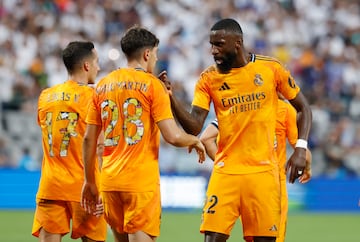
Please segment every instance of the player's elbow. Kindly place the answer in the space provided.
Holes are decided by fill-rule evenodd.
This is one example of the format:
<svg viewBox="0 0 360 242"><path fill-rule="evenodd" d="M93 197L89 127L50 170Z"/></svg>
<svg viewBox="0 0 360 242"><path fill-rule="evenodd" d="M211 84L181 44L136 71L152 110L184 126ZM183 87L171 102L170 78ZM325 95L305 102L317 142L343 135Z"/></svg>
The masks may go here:
<svg viewBox="0 0 360 242"><path fill-rule="evenodd" d="M306 116L308 120L312 121L312 115L313 117L311 107L308 105L303 105L301 109L297 112L301 115L302 114Z"/></svg>
<svg viewBox="0 0 360 242"><path fill-rule="evenodd" d="M202 129L202 126L191 125L193 126L189 127L184 127L184 131L185 129L186 133L191 134L195 136L199 135Z"/></svg>
<svg viewBox="0 0 360 242"><path fill-rule="evenodd" d="M85 135L83 139L83 144L84 146L88 146L91 142L91 140L89 136L87 135Z"/></svg>

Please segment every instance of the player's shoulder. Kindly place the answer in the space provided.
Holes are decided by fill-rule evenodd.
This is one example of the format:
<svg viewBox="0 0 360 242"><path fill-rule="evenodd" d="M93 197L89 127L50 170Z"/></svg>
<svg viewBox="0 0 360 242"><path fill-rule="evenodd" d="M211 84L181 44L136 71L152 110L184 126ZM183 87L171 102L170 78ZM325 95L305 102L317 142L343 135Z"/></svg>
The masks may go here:
<svg viewBox="0 0 360 242"><path fill-rule="evenodd" d="M121 75L121 79L127 79L129 80L138 79L133 77L139 77L139 76L146 79L146 80L150 80L157 79L157 77L151 73L145 71L141 69L140 69L124 67L123 68L119 68L112 71L102 78L99 82L110 82L114 81L114 78L117 81Z"/></svg>
<svg viewBox="0 0 360 242"><path fill-rule="evenodd" d="M100 79L99 83L101 82L105 82L109 80L111 80L115 78L123 73L127 72L125 68L118 68L116 69L111 71Z"/></svg>
<svg viewBox="0 0 360 242"><path fill-rule="evenodd" d="M58 88L63 90L67 93L79 94L88 93L92 93L94 90L93 86L90 85L85 83L80 83L72 80L68 80L62 85L64 86L59 86Z"/></svg>
<svg viewBox="0 0 360 242"><path fill-rule="evenodd" d="M219 73L217 68L216 65L217 64L213 64L207 67L201 72L200 76L202 79L206 79L210 77L214 77L213 76L218 74Z"/></svg>
<svg viewBox="0 0 360 242"><path fill-rule="evenodd" d="M275 66L283 66L283 65L279 60L274 57L263 55L252 53L250 53L249 56L249 61L252 62L260 64L270 65Z"/></svg>
<svg viewBox="0 0 360 242"><path fill-rule="evenodd" d="M213 64L204 69L202 73L208 73L217 72L217 68L215 64Z"/></svg>
<svg viewBox="0 0 360 242"><path fill-rule="evenodd" d="M59 83L61 84L57 84L53 86L47 87L42 90L40 94L41 95L39 96L44 95L54 92L58 92L56 91L60 89L64 86L64 83Z"/></svg>
<svg viewBox="0 0 360 242"><path fill-rule="evenodd" d="M82 85L83 93L87 93L85 94L92 96L95 91L95 87L92 85Z"/></svg>
<svg viewBox="0 0 360 242"><path fill-rule="evenodd" d="M94 87L94 90L98 92L99 92L108 84L113 82L117 82L117 80L121 80L126 78L120 78L119 76L123 74L120 74L124 72L124 70L123 68L119 68L114 70L113 70L108 73L100 78L99 80Z"/></svg>

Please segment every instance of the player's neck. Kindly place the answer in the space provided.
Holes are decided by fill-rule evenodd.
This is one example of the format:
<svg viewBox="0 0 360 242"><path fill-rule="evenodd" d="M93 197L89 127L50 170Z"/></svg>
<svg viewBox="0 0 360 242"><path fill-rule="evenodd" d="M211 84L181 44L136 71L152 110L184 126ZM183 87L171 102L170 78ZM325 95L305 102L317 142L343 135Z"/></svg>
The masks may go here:
<svg viewBox="0 0 360 242"><path fill-rule="evenodd" d="M138 69L136 70L141 70L145 72L146 72L147 67L146 62L134 60L133 61L129 61L128 63L128 67L131 68Z"/></svg>
<svg viewBox="0 0 360 242"><path fill-rule="evenodd" d="M80 74L72 74L74 75L69 75L69 80L71 80L77 82L79 84L83 85L87 85L88 83L88 81L86 77Z"/></svg>

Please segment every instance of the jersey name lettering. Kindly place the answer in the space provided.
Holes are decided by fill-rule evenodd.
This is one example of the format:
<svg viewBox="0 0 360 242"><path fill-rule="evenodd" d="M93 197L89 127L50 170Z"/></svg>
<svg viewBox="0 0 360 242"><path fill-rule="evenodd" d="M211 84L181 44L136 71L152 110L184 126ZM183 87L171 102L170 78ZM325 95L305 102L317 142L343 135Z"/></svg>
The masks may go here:
<svg viewBox="0 0 360 242"><path fill-rule="evenodd" d="M147 92L148 88L147 84L142 82L124 81L120 81L122 82L115 82L107 83L98 87L97 86L96 92L99 94L107 92L111 92L119 89L130 90L134 90L143 92Z"/></svg>

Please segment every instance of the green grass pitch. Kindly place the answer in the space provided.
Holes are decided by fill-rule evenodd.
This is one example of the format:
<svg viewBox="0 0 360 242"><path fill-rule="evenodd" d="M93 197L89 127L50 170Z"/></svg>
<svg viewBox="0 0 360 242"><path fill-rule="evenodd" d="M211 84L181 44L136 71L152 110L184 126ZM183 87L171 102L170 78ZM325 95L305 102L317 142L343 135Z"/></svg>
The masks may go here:
<svg viewBox="0 0 360 242"><path fill-rule="evenodd" d="M360 234L360 213L354 214L328 213L290 213L288 220L288 224L286 241L289 242L359 242ZM161 234L156 242L199 242L203 241L203 237L198 231L200 220L200 212L164 212L162 216ZM0 210L0 241L13 242L19 242L38 241L36 238L31 236L31 229L33 217L33 211L12 211ZM239 223L237 223L234 228L228 242L242 242L242 231ZM64 242L74 241L68 235L63 238ZM109 229L108 241L113 242L112 234Z"/></svg>

